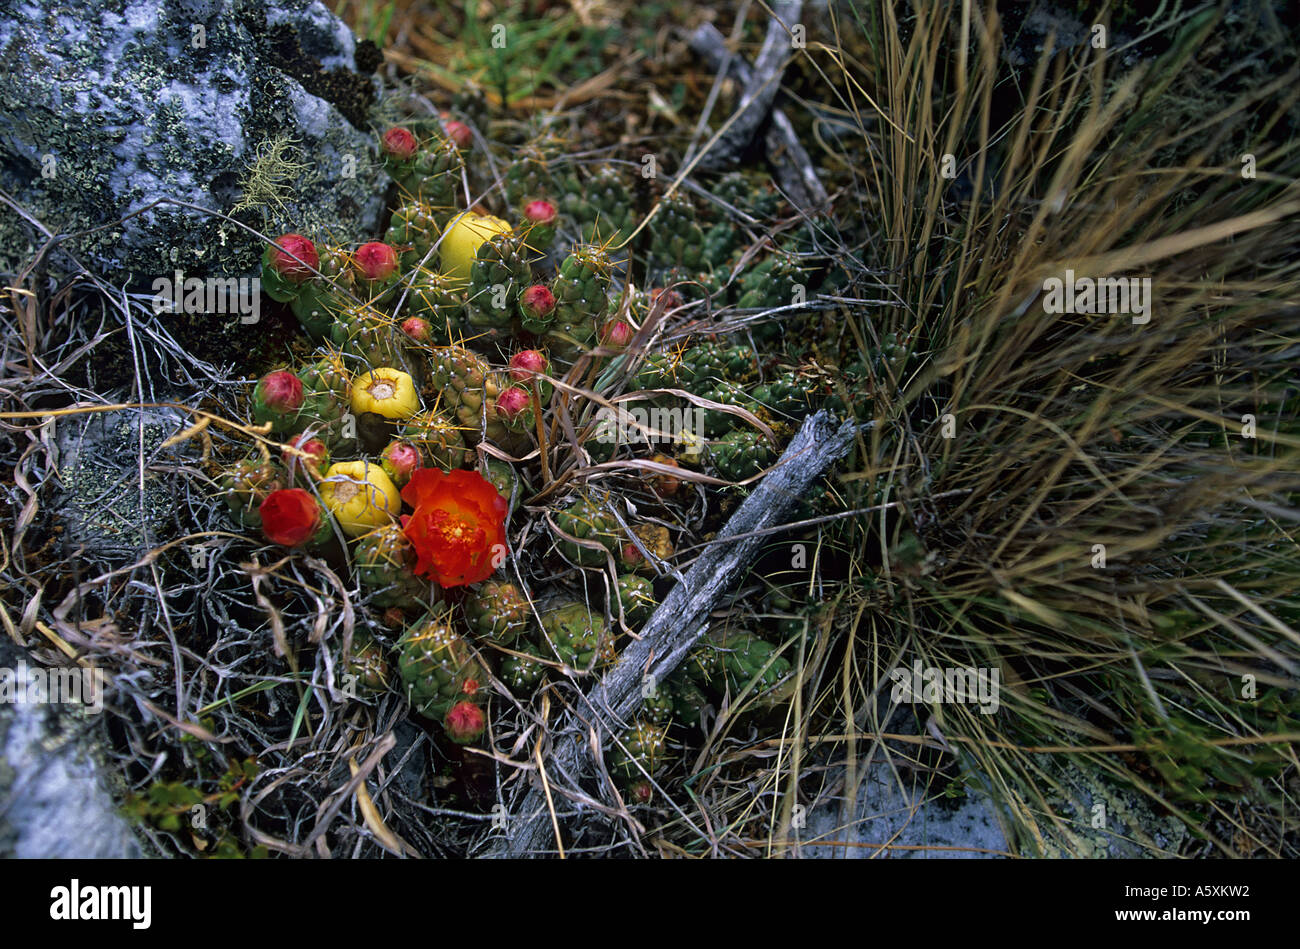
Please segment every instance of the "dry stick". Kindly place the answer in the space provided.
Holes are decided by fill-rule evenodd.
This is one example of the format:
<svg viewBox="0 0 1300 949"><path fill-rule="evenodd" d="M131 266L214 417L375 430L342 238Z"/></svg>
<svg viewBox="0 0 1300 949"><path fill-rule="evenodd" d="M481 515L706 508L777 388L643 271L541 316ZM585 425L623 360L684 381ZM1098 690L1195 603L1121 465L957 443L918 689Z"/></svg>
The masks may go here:
<svg viewBox="0 0 1300 949"><path fill-rule="evenodd" d="M806 210L822 206L828 201L828 195L815 170L787 115L779 108L772 108L770 125L765 136L766 151L774 166L779 183L793 203ZM690 40L690 48L713 69L719 70L726 66L730 75L748 89L765 80L738 55L729 55L724 35L710 24L704 24L695 31ZM769 25L769 39L774 29L784 35L784 28L775 20ZM773 80L769 87L774 95L780 83ZM738 155L728 155L733 162Z"/></svg>
<svg viewBox="0 0 1300 949"><path fill-rule="evenodd" d="M760 545L765 531L780 524L816 478L848 451L856 433L856 422L846 421L836 429L833 415L822 410L805 421L779 460L724 526L715 543L705 549L643 627L640 638L625 650L615 665L582 701L581 713L571 713L547 763L553 783L558 776L591 774L595 766L588 740L593 728L600 739L630 719L642 703L642 680L647 673L663 683L707 629L707 617L725 592L739 579ZM510 823L510 834L496 840L485 855L496 857L522 856L547 849L554 835L543 791L533 786Z"/></svg>

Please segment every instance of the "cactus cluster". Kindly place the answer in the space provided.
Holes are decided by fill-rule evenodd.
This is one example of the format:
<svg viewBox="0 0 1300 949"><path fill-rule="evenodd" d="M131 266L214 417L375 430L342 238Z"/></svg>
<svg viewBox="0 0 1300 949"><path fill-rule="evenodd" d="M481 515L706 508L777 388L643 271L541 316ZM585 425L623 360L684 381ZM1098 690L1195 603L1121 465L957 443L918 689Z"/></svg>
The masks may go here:
<svg viewBox="0 0 1300 949"><path fill-rule="evenodd" d="M587 169L562 157L562 141L548 122L528 123L485 207L460 207L467 180L483 173L474 103L466 99L428 136L397 126L384 133L377 146L398 189L383 240L338 244L291 232L268 244L262 261L264 286L299 322L313 354L262 376L252 389L249 419L271 446L230 464L215 480L236 523L273 541L342 560L364 607L381 614L389 632L358 632L336 666L367 697L394 690L456 743L484 742L493 696L504 691L525 702L549 677L590 678L616 659L623 638L638 631L657 606L656 579L669 573L674 561L673 521L624 503L617 490L575 479L565 489L544 491L546 514L524 538L544 540L541 571L506 576L508 519L553 476L538 456L570 427L591 460L640 457L661 466L639 480L657 506L680 503L692 469L735 482L751 478L776 458L781 419L802 414L826 393L810 392L797 366L765 367L744 337L674 339L640 331L653 314L676 313L701 292L718 294L718 303L778 307L801 277L798 258L776 246L761 255L753 268L733 281L757 216L775 211L771 193L734 174L715 184L723 206L707 206L686 190L663 193L618 162ZM763 638L749 632L703 643L684 668L651 691L610 765L638 802L647 799L646 782L666 765L670 729L697 725L703 705L746 690L759 702L779 691L790 667ZM592 412L607 398L650 389L641 403L693 419L669 446L593 438ZM622 247L654 201L659 211L638 238L650 287L630 286ZM603 596L587 581L579 599L573 578L606 572ZM695 290L671 286L680 277Z"/></svg>

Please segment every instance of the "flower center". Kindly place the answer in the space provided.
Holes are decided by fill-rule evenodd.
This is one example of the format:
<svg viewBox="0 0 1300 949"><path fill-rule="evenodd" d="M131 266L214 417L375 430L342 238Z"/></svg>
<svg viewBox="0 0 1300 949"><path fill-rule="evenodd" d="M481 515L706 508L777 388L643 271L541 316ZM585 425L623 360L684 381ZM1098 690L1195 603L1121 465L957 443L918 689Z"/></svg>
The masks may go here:
<svg viewBox="0 0 1300 949"><path fill-rule="evenodd" d="M439 510L433 513L434 528L448 545L461 546L481 541L483 530L470 519L463 516L455 516L444 510Z"/></svg>

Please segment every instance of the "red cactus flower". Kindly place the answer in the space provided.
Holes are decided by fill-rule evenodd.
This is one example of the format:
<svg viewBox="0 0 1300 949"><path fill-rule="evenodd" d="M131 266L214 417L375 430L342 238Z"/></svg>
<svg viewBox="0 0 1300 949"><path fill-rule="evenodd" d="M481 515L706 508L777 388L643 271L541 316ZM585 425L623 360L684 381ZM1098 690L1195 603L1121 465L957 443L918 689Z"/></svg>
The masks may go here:
<svg viewBox="0 0 1300 949"><path fill-rule="evenodd" d="M388 280L397 272L398 258L394 248L384 242L369 242L358 248L353 257L354 263L361 276L372 282Z"/></svg>
<svg viewBox="0 0 1300 949"><path fill-rule="evenodd" d="M539 375L547 374L549 367L549 363L545 355L536 349L531 350L523 350L512 356L509 365L509 371L512 379L517 382L525 382Z"/></svg>
<svg viewBox="0 0 1300 949"><path fill-rule="evenodd" d="M461 701L454 704L446 714L443 725L448 737L455 743L464 745L475 741L483 734L486 724L485 715L478 705L469 701Z"/></svg>
<svg viewBox="0 0 1300 949"><path fill-rule="evenodd" d="M529 223L544 226L549 225L554 222L558 212L554 204L546 200L539 199L529 202L524 209L524 217Z"/></svg>
<svg viewBox="0 0 1300 949"><path fill-rule="evenodd" d="M302 235L295 233L288 233L277 239L271 246L269 258L270 265L277 275L289 283L298 284L305 282L313 277L313 269L319 267L319 255L312 241Z"/></svg>
<svg viewBox="0 0 1300 949"><path fill-rule="evenodd" d="M417 469L401 493L402 499L414 509L413 514L402 517L403 530L417 552L416 574L433 578L444 588L481 582L495 571L506 549L504 523L509 505L492 484L475 472L456 470L446 473L437 469Z"/></svg>
<svg viewBox="0 0 1300 949"><path fill-rule="evenodd" d="M263 533L271 542L290 547L301 545L315 534L321 523L321 511L318 501L310 492L300 488L279 489L268 494L259 507Z"/></svg>
<svg viewBox="0 0 1300 949"><path fill-rule="evenodd" d="M386 156L401 161L409 160L415 153L418 147L415 137L407 128L395 126L384 133L381 140L381 146Z"/></svg>
<svg viewBox="0 0 1300 949"><path fill-rule="evenodd" d="M553 292L546 286L541 284L536 284L525 289L520 297L520 305L527 315L535 319L545 319L555 310L556 302Z"/></svg>

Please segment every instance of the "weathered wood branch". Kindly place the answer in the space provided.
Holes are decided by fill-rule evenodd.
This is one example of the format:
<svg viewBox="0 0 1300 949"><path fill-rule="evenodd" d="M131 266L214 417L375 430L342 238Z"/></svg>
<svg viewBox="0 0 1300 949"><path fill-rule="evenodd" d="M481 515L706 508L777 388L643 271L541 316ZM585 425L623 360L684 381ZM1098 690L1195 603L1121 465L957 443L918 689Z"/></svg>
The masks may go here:
<svg viewBox="0 0 1300 949"><path fill-rule="evenodd" d="M752 139L757 127L770 112L771 121L765 134L764 145L780 186L795 204L806 211L821 207L828 201L828 195L788 117L773 101L780 85L780 75L784 54L790 49L789 30L799 15L799 5L795 3L793 12L776 7L777 17L771 23L756 67L751 67L742 57L729 53L724 35L711 24L702 24L692 35L689 47L714 70L727 69L729 75L743 86L742 113L713 146L702 164L715 168L734 164ZM766 97L751 96L751 91L762 89Z"/></svg>
<svg viewBox="0 0 1300 949"><path fill-rule="evenodd" d="M625 650L612 670L583 698L581 706L557 732L561 737L544 763L557 808L564 802L564 787L593 772L590 732L593 728L602 746L610 732L625 727L642 702L641 685L646 673L662 682L680 663L707 628L707 617L729 588L740 579L769 529L780 526L814 481L848 452L855 434L855 422L849 421L836 428L832 414L822 410L806 420L784 453L669 594L641 630L641 638ZM510 833L496 841L486 855L496 857L521 856L551 850L553 832L544 792L534 786L509 824Z"/></svg>

